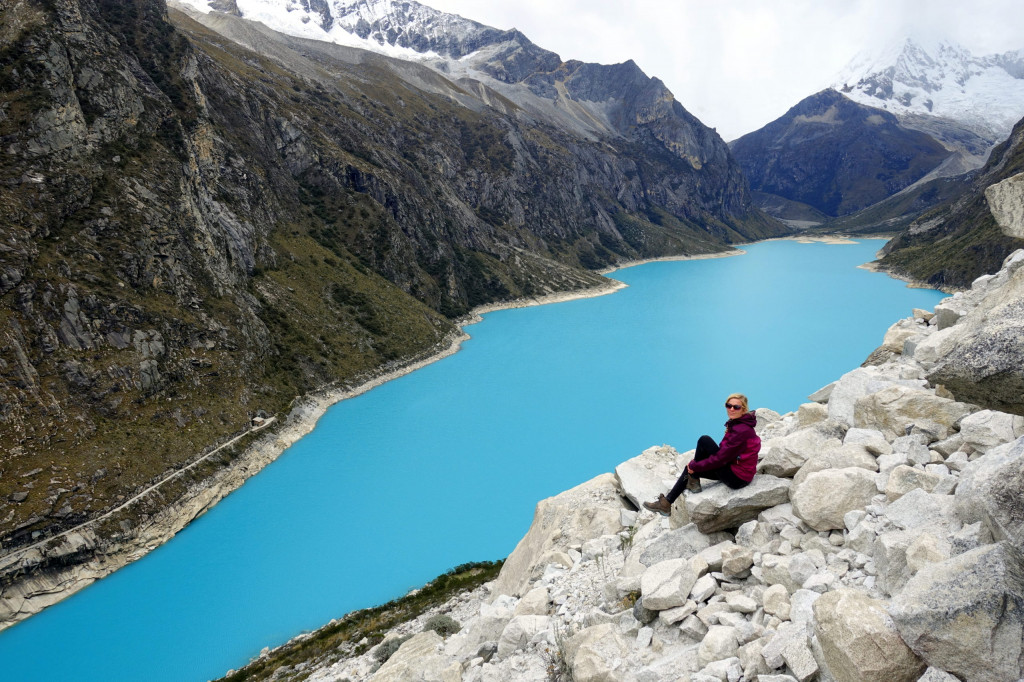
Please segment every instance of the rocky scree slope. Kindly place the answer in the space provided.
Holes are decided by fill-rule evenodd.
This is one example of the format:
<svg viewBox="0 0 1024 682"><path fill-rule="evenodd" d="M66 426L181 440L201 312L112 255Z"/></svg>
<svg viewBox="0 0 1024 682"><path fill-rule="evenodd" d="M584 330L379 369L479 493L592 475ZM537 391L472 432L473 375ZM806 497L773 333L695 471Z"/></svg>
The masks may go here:
<svg viewBox="0 0 1024 682"><path fill-rule="evenodd" d="M750 206L741 176L719 143L717 155L680 154L648 132L660 118L637 122L634 137L586 135L534 116L487 88L471 90L428 68L357 50L281 36L227 14L219 17L269 56L253 51L155 0L31 0L0 8L0 147L3 157L0 203L0 552L9 553L91 520L249 426L251 418L284 413L295 397L320 388L354 383L447 345L456 319L481 303L608 285L590 270L641 257L714 251L782 229ZM198 499L211 472L238 465L240 446L167 485L95 539L9 566L0 581L5 590L30 575L59 586L66 567L95 559L122 542L150 548L141 529L163 510Z"/></svg>
<svg viewBox="0 0 1024 682"><path fill-rule="evenodd" d="M903 232L884 246L879 266L888 272L946 290L965 288L977 277L992 272L1009 253L1024 246L1024 118L1015 127L1007 140L993 149L987 163L970 181L966 191L942 202L934 208L923 213Z"/></svg>
<svg viewBox="0 0 1024 682"><path fill-rule="evenodd" d="M732 142L730 147L754 190L805 204L830 217L850 214L884 200L916 182L941 164L951 154L941 144L924 133L901 126L895 116L882 110L858 104L834 90L828 89L806 98L777 120Z"/></svg>
<svg viewBox="0 0 1024 682"><path fill-rule="evenodd" d="M736 492L714 482L677 500L669 517L651 514L639 505L666 489L693 455L665 446L651 448L608 473L538 504L532 527L506 561L496 580L392 631L379 648L397 649L381 666L374 650L346 658L340 650L274 670L272 651L262 656L274 679L349 680L514 680L759 682L830 681L1004 682L1024 677L1024 537L1021 532L1024 455L1024 405L1005 401L997 385L1024 379L1024 311L1024 251L1016 251L997 274L978 279L971 288L893 325L865 364L818 391L793 414L757 409L763 454L753 484ZM428 618L443 612L461 623L461 630L447 637L423 628ZM985 357L995 373L959 362L961 356ZM977 347L977 337L995 338L993 344ZM244 668L231 679L247 679Z"/></svg>

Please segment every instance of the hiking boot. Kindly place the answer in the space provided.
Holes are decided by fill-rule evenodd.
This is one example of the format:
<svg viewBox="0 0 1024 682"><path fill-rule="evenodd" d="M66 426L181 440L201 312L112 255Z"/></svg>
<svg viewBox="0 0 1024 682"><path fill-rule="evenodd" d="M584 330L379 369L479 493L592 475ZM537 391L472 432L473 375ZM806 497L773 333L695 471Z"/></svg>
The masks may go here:
<svg viewBox="0 0 1024 682"><path fill-rule="evenodd" d="M686 485L686 490L693 493L698 493L702 491L702 488L699 477L691 474L688 478Z"/></svg>
<svg viewBox="0 0 1024 682"><path fill-rule="evenodd" d="M669 515L671 510L671 504L665 496L664 494L660 494L657 500L650 502L644 502L644 507L652 511L666 515Z"/></svg>

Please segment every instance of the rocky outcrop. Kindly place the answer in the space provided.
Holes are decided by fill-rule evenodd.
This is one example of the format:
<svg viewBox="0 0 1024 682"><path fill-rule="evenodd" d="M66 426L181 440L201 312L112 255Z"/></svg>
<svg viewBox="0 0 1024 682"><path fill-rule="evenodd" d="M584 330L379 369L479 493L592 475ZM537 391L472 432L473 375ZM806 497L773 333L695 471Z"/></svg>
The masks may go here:
<svg viewBox="0 0 1024 682"><path fill-rule="evenodd" d="M993 184L985 189L985 196L992 214L1003 233L1010 237L1024 238L1024 173L1019 173L1001 181Z"/></svg>
<svg viewBox="0 0 1024 682"><path fill-rule="evenodd" d="M889 610L900 634L909 647L932 667L941 669L963 679L989 682L1018 679L1024 670L1024 565L1021 553L1006 542L980 547L923 568L890 603Z"/></svg>
<svg viewBox="0 0 1024 682"><path fill-rule="evenodd" d="M578 554L585 541L614 533L621 527L621 511L623 507L615 478L610 474L605 474L562 494L538 503L530 529L507 559L495 586L498 593L519 596L525 594L527 586L535 582L539 576L535 572L552 563L569 566L574 563L568 552L575 550ZM602 500L603 504L595 505L595 500Z"/></svg>
<svg viewBox="0 0 1024 682"><path fill-rule="evenodd" d="M464 631L437 647L446 664L459 664L463 682L541 679L541 669L578 680L723 682L727 680L853 682L896 680L912 682L1016 680L1024 675L1024 538L1021 534L1024 439L1017 416L959 401L923 378L935 360L920 361L917 351L973 319L972 306L962 306L965 314L941 330L934 315L917 315L899 323L904 350L872 355L874 364L849 373L792 414L780 415L764 409L757 428L763 443L761 469L786 470L778 476L760 473L749 488L737 491L708 480L702 493L687 493L668 517L628 509L627 497L648 496L657 484L670 485L692 453L679 454L667 446L654 447L618 467L619 476L605 475L538 505L536 522L484 599L455 601L448 608L466 615ZM362 656L321 668L310 679L383 679ZM761 488L786 493L731 517L735 500ZM1009 286L1006 269L967 298Z"/></svg>
<svg viewBox="0 0 1024 682"><path fill-rule="evenodd" d="M1024 297L1024 252L1016 252L1007 258L1006 266L996 276L980 278L970 291L957 296L949 307L957 312L957 322L944 331L943 336L929 344L922 343L923 365L929 369L928 380L942 385L961 399L1019 415L1024 415Z"/></svg>

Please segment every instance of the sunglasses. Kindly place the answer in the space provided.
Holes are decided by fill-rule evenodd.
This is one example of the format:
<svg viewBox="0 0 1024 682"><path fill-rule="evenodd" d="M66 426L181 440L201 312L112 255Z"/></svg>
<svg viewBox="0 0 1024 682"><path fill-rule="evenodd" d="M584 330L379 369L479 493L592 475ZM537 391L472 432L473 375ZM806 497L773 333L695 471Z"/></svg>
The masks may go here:
<svg viewBox="0 0 1024 682"><path fill-rule="evenodd" d="M726 403L725 405L726 409L728 409L733 410L733 409L737 410L742 409L742 405L738 404L732 404Z"/></svg>

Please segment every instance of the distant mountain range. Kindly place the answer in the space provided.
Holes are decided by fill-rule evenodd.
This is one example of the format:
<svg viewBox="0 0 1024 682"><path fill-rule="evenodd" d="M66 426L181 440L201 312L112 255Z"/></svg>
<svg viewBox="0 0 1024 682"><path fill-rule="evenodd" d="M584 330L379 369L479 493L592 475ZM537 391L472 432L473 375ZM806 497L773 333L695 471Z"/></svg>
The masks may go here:
<svg viewBox="0 0 1024 682"><path fill-rule="evenodd" d="M859 103L883 109L896 115L905 126L927 132L954 149L963 149L983 159L990 147L1006 138L1015 124L1024 116L1024 49L977 57L959 44L945 40L908 38L883 50L858 54L835 80L833 87Z"/></svg>
<svg viewBox="0 0 1024 682"><path fill-rule="evenodd" d="M835 87L805 98L782 117L729 144L754 189L756 203L774 216L800 227L818 224L823 229L896 233L930 207L969 189L971 183L966 174L981 167L995 144L1005 139L1014 124L1024 115L1024 50L977 58L961 46L948 42L907 39L886 50L858 55L837 80Z"/></svg>
<svg viewBox="0 0 1024 682"><path fill-rule="evenodd" d="M1024 114L1024 50L978 57L956 43L917 36L856 56L836 78L832 88L860 105L883 110L894 117L867 113L810 133L805 121L781 119L731 145L749 179L758 205L779 217L825 218L847 215L931 178L956 176L982 166L990 150ZM694 119L679 106L679 116L665 116L675 100L659 80L645 76L631 61L614 67L561 61L558 55L536 46L517 30L503 31L411 1L372 0L182 0L200 11L225 11L256 20L282 33L360 47L424 64L453 79L468 79L485 84L527 111L585 135L632 135L636 121L652 115L661 120L647 130L675 153L698 160L711 149L692 135ZM779 146L781 127L802 126L798 135L792 127L785 135L785 152L762 156L760 152ZM803 111L821 103L821 92L800 103L793 109ZM855 130L859 122L881 120L885 125ZM821 170L842 155L843 166ZM929 142L913 131L927 134L936 142ZM843 105L844 116L856 110Z"/></svg>

